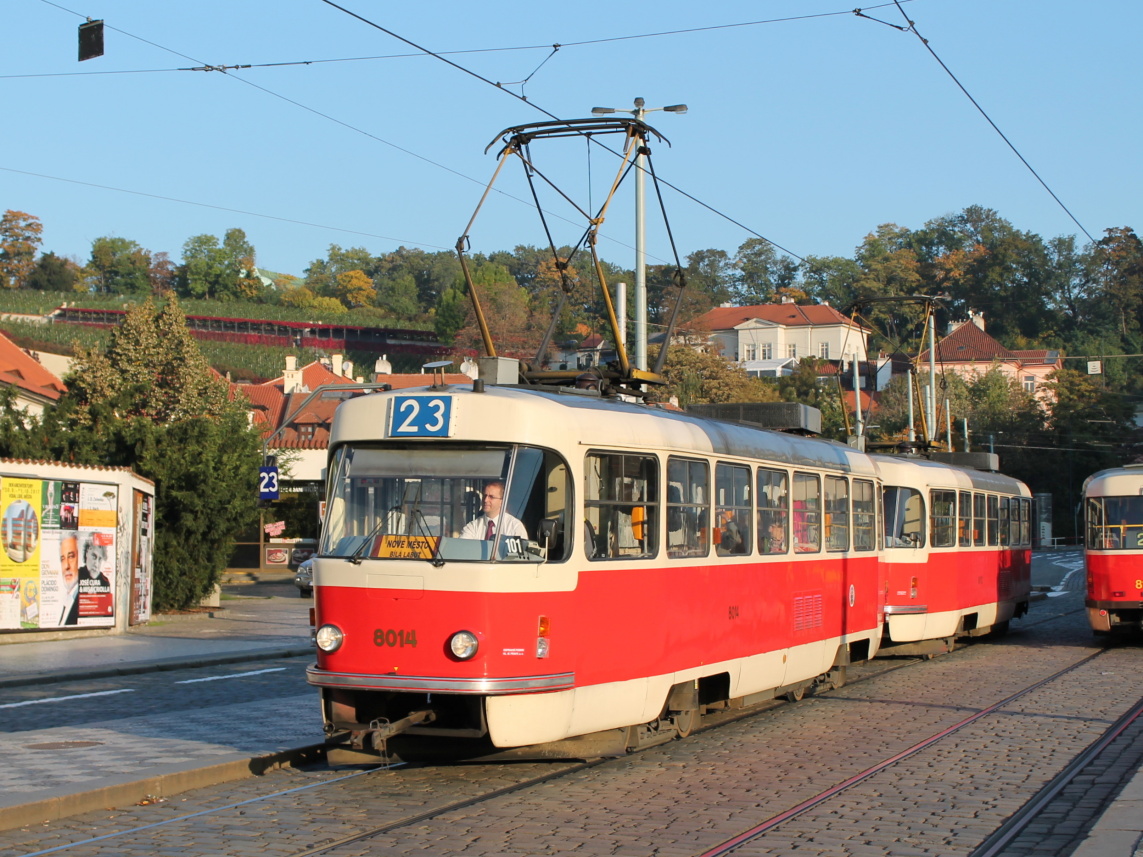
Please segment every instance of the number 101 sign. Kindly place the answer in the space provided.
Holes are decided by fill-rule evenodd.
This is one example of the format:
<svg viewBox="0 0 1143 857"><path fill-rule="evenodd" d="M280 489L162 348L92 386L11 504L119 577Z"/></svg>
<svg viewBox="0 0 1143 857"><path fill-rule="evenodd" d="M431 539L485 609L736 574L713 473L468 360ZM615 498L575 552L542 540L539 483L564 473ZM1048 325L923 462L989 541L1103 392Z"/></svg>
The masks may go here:
<svg viewBox="0 0 1143 857"><path fill-rule="evenodd" d="M389 437L449 437L452 433L453 412L452 407L453 399L449 396L396 396L392 401Z"/></svg>

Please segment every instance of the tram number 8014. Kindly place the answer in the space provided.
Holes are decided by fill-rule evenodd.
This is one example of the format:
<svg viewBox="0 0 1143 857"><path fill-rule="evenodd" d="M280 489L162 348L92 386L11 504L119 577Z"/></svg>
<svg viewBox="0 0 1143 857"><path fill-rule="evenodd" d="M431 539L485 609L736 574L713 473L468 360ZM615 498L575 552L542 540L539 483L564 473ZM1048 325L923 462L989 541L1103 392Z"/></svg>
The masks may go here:
<svg viewBox="0 0 1143 857"><path fill-rule="evenodd" d="M373 640L375 646L384 647L417 647L416 630L375 629Z"/></svg>

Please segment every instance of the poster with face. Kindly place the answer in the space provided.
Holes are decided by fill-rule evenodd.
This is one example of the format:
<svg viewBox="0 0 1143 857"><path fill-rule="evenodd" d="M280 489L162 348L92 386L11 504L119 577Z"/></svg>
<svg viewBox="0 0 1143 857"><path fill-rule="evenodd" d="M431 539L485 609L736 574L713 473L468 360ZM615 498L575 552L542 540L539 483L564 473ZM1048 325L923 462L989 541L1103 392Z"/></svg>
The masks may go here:
<svg viewBox="0 0 1143 857"><path fill-rule="evenodd" d="M81 624L93 624L82 620L108 618L114 615L113 581L114 575L114 553L115 535L114 530L82 530L77 534L81 561L79 569L79 604L78 617Z"/></svg>

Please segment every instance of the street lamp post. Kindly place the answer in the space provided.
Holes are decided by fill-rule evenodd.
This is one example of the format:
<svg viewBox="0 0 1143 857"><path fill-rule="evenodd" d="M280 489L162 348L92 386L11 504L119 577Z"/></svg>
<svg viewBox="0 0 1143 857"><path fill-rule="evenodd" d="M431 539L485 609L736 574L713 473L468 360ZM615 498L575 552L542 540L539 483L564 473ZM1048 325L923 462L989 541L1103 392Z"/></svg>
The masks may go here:
<svg viewBox="0 0 1143 857"><path fill-rule="evenodd" d="M647 309L645 231L645 159L646 137L642 135L635 161L636 176L635 223L635 262L634 306L635 365L638 370L648 370L647 349ZM683 104L672 105L659 108L645 108L644 98L635 98L634 108L628 110L603 107L592 107L592 113L598 115L617 113L629 113L641 122L646 113L660 111L683 114L687 112L687 106Z"/></svg>

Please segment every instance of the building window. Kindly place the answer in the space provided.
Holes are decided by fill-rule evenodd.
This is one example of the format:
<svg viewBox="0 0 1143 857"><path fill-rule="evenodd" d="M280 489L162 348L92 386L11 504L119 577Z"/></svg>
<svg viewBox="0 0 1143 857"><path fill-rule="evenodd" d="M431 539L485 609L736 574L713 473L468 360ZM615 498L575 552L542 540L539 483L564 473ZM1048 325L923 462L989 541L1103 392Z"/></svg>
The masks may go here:
<svg viewBox="0 0 1143 857"><path fill-rule="evenodd" d="M761 354L760 359L765 360L769 360L773 359L773 345L770 343L761 344Z"/></svg>
<svg viewBox="0 0 1143 857"><path fill-rule="evenodd" d="M745 345L744 354L744 359L748 361L752 361L757 359L757 346L754 344Z"/></svg>
<svg viewBox="0 0 1143 857"><path fill-rule="evenodd" d="M819 348L819 357L823 359L829 359L830 355L830 351L829 342L821 342Z"/></svg>
<svg viewBox="0 0 1143 857"><path fill-rule="evenodd" d="M1030 394L1035 393L1035 377L1030 375L1023 376L1023 387L1024 391Z"/></svg>
<svg viewBox="0 0 1143 857"><path fill-rule="evenodd" d="M791 359L797 359L797 344L788 344L787 347L787 357Z"/></svg>

